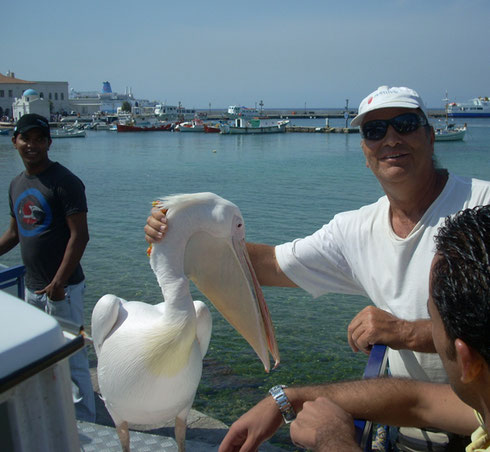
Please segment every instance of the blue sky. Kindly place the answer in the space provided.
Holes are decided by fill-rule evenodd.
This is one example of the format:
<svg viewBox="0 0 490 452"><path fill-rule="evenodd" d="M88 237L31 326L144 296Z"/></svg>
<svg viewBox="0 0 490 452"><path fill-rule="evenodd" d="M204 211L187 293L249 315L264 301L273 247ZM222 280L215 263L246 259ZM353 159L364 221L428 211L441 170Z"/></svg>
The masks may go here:
<svg viewBox="0 0 490 452"><path fill-rule="evenodd" d="M476 96L490 96L490 2L486 0L297 0L198 1L138 0L43 1L26 0L21 2L8 1L2 7L2 52L0 72L4 74L9 70L24 80L69 81L69 87L80 91L101 89L103 81L110 80L113 91L122 92L131 87L135 97L162 101L175 106L179 101L188 108L220 108L235 104L253 106L262 99L266 108L281 107L343 107L347 98L350 106L357 107L362 98L381 85L409 86L417 90L429 107L442 107L445 90L452 100L463 101Z"/></svg>

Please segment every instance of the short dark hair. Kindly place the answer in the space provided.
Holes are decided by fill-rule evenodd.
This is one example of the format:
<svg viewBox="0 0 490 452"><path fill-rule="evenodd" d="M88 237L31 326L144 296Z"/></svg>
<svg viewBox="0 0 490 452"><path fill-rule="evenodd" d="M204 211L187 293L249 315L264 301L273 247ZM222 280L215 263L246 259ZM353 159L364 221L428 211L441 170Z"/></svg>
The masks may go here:
<svg viewBox="0 0 490 452"><path fill-rule="evenodd" d="M436 252L439 256L433 267L432 276L432 297L444 324L446 332L452 343L450 351L454 354L454 340L460 338L480 354L490 366L490 205L464 210L453 216L446 218L444 225L440 228L436 237Z"/></svg>

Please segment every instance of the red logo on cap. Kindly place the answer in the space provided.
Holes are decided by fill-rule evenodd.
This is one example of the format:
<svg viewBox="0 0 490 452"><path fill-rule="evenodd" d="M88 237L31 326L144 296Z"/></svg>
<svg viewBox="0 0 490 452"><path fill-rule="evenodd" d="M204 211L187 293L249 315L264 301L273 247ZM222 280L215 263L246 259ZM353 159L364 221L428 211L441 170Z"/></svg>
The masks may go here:
<svg viewBox="0 0 490 452"><path fill-rule="evenodd" d="M372 102L373 98L374 97L370 97L368 100L368 104L370 104Z"/></svg>

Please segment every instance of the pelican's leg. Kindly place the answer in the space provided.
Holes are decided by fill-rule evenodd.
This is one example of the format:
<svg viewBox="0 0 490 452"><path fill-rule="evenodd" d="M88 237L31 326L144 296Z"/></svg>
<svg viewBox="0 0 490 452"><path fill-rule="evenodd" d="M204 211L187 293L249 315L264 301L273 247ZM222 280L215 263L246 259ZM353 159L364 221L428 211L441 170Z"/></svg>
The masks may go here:
<svg viewBox="0 0 490 452"><path fill-rule="evenodd" d="M130 442L128 424L126 421L122 421L124 422L118 423L116 425L116 430L122 447L122 451L125 452L130 452Z"/></svg>
<svg viewBox="0 0 490 452"><path fill-rule="evenodd" d="M179 452L185 452L185 446L186 426L187 428L186 421L186 417L183 419L179 418L181 417L176 417L175 422L175 437Z"/></svg>

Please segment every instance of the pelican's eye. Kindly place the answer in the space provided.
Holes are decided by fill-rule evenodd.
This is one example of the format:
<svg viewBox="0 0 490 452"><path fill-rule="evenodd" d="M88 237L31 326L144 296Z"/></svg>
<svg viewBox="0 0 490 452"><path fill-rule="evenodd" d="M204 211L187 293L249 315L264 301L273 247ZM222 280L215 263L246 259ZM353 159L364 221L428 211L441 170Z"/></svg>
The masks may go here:
<svg viewBox="0 0 490 452"><path fill-rule="evenodd" d="M238 223L237 225L237 229L238 228L242 227L242 223Z"/></svg>

